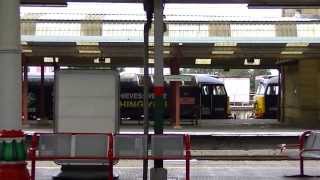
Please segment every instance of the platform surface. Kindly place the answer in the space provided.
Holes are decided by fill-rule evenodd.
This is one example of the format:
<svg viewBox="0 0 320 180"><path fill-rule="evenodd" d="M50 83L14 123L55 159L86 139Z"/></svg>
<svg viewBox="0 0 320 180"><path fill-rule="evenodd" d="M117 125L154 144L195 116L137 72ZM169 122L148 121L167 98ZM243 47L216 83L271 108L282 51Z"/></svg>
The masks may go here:
<svg viewBox="0 0 320 180"><path fill-rule="evenodd" d="M299 166L298 161L199 161L193 160L191 163L191 180L280 180L297 179L301 180L306 179L320 179L319 177L315 178L289 178L284 176L296 175L299 171ZM123 160L115 167L115 171L120 175L120 180L142 180L142 161L134 161L136 160L129 161ZM164 165L168 172L168 180L184 180L185 170L184 161L165 161ZM58 166L50 162L39 162L37 165L37 180L49 180L60 171ZM319 167L320 161L306 161L305 168L306 174L311 175L320 175ZM149 168L152 167L153 163L149 161Z"/></svg>
<svg viewBox="0 0 320 180"><path fill-rule="evenodd" d="M281 124L278 120L274 119L236 119L208 119L204 120L200 120L198 125L194 125L183 123L181 128L175 128L168 124L164 128L164 133L169 134L186 134L204 136L298 136L307 129L296 127L292 127L285 125ZM120 134L143 134L143 124L138 125L138 121L126 120L120 127ZM27 134L31 134L35 132L52 132L52 125L48 124L44 125L37 125L37 123L32 123L23 127ZM154 133L152 126L150 124L150 134Z"/></svg>

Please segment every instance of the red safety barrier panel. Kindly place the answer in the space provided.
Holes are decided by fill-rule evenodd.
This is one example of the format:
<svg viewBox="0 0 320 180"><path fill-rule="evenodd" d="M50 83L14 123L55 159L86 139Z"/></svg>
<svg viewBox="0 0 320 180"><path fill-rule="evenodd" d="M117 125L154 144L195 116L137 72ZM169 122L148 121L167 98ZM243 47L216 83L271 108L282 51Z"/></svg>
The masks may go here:
<svg viewBox="0 0 320 180"><path fill-rule="evenodd" d="M186 161L186 180L190 180L190 172L191 146L190 136L188 135L167 134L157 135L150 135L152 141L153 137L166 137L170 138L170 136L173 137L179 137L180 135L182 142L183 140L183 149L179 149L183 152L183 155L160 155L158 156L153 154L149 155L147 151L144 157L142 154L134 155L118 155L114 153L115 152L119 152L117 145L120 142L116 142L118 140L122 140L118 137L130 137L132 140L141 138L141 137L146 136L148 135L143 135L139 134L135 135L131 134L115 134L113 140L115 141L114 143L117 147L113 147L113 153L109 153L113 155L113 156L108 158L112 158L114 160L124 159L147 160L180 160L182 159ZM131 152L135 150L131 148ZM151 150L152 152L152 148L151 146ZM163 144L167 145L166 143Z"/></svg>
<svg viewBox="0 0 320 180"><path fill-rule="evenodd" d="M190 163L191 155L190 148L191 150L190 135L173 135L168 134L160 135L150 135L152 141L153 137L157 141L156 139L166 138L179 140L179 137L183 142L183 146L181 150L177 145L175 151L182 153L177 155L167 154L160 151L160 154L155 153L150 155L146 152L139 152L135 154L130 154L133 150L125 147L121 147L121 145L126 145L127 141L131 139L135 143L139 142L136 148L141 150L140 144L148 143L148 135L143 135L139 134L135 135L131 134L118 134L114 135L106 133L36 133L33 135L31 147L29 151L29 156L32 163L31 166L31 179L35 180L36 161L53 160L67 160L71 159L82 160L108 160L109 164L108 169L109 173L108 180L113 180L113 166L115 161L122 159L149 160L180 160L182 159L186 161L186 180L190 180ZM52 154L50 155L39 155L39 142L40 138L45 135L71 135L104 135L108 138L106 152L106 156L78 156L64 155L64 156ZM121 152L121 148L128 151ZM135 140L138 139L138 141ZM153 151L153 149L150 150Z"/></svg>
<svg viewBox="0 0 320 180"><path fill-rule="evenodd" d="M305 175L304 170L304 160L306 159L319 160L320 158L320 132L318 131L313 131L309 130L304 132L300 135L298 144L282 144L280 145L281 149L281 153L282 152L287 149L294 149L298 150L291 153L288 153L288 158L294 159L298 159L300 163L300 174L296 175L288 176L289 177L311 177L313 176Z"/></svg>
<svg viewBox="0 0 320 180"><path fill-rule="evenodd" d="M36 161L58 160L68 160L72 159L77 160L108 160L110 165L108 170L110 171L109 176L109 180L113 180L113 160L112 156L113 152L113 138L112 134L106 133L35 133L32 138L32 142L31 147L29 151L29 155L31 162L31 180L35 180L36 165ZM72 136L73 135L105 135L107 139L108 140L106 144L107 144L106 152L105 156L76 156L66 155L62 156L53 154L49 155L40 155L39 152L39 140L42 138L40 137L45 135L50 136L50 135L54 136L55 135L68 135Z"/></svg>

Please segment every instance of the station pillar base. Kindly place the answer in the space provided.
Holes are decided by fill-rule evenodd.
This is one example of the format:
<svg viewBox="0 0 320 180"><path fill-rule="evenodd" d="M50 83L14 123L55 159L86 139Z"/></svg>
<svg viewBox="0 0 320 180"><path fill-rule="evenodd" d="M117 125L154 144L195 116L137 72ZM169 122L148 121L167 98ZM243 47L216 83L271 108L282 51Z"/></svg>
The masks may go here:
<svg viewBox="0 0 320 180"><path fill-rule="evenodd" d="M108 179L109 171L108 172L108 167L105 165L62 165L61 170L61 171L57 176L53 177L53 180L104 180ZM119 178L119 176L114 173L114 175L113 180L118 180Z"/></svg>
<svg viewBox="0 0 320 180"><path fill-rule="evenodd" d="M167 180L167 170L163 168L152 168L150 171L150 179L155 180Z"/></svg>
<svg viewBox="0 0 320 180"><path fill-rule="evenodd" d="M30 180L30 177L29 172L27 168L27 163L23 162L24 163L4 163L0 164L0 179L3 180Z"/></svg>

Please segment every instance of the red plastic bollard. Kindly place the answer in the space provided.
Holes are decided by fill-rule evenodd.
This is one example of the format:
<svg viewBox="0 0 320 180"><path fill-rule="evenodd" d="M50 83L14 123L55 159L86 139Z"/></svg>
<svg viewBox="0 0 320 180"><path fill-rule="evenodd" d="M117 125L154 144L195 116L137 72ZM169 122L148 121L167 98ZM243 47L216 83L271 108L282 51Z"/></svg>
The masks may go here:
<svg viewBox="0 0 320 180"><path fill-rule="evenodd" d="M3 130L1 131L0 132L0 142L7 141L12 144L13 149L6 149L6 153L2 155L3 157L2 161L0 163L0 180L30 180L30 177L29 172L27 168L27 164L24 159L17 159L18 155L17 153L23 153L22 149L17 151L18 150L13 148L17 148L14 144L18 139L24 138L24 133L20 130ZM23 157L21 156L19 155L19 157ZM5 148L7 147L2 147Z"/></svg>
<svg viewBox="0 0 320 180"><path fill-rule="evenodd" d="M30 176L27 167L27 163L22 163L18 164L0 164L0 179L3 180L30 180Z"/></svg>

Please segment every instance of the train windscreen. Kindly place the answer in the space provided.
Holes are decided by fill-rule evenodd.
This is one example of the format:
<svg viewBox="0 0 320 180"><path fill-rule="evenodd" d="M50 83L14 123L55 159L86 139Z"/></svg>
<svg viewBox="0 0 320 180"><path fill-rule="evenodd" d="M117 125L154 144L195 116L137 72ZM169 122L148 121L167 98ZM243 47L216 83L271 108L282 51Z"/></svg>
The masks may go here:
<svg viewBox="0 0 320 180"><path fill-rule="evenodd" d="M257 90L256 94L259 95L264 95L265 91L265 84L261 83L260 83L257 89Z"/></svg>
<svg viewBox="0 0 320 180"><path fill-rule="evenodd" d="M223 85L217 85L213 87L213 95L226 95L226 93L225 89Z"/></svg>
<svg viewBox="0 0 320 180"><path fill-rule="evenodd" d="M278 95L279 93L279 86L277 85L269 85L266 92L267 95Z"/></svg>

